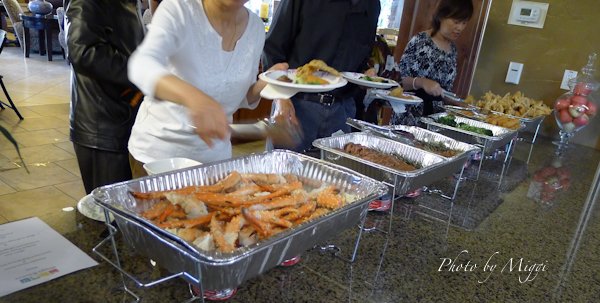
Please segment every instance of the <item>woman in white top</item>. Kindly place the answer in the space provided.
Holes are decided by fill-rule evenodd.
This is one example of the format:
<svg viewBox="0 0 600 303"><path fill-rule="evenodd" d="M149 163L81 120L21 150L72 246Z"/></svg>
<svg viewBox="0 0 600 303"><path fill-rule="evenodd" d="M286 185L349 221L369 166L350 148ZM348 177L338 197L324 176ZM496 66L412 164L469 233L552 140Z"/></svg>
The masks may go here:
<svg viewBox="0 0 600 303"><path fill-rule="evenodd" d="M146 95L136 119L129 142L129 147L134 169L142 163L173 157L185 157L206 163L231 157L231 145L229 137L228 125L232 120L233 113L240 108L255 108L260 98L259 93L266 84L261 80L257 80L258 66L265 39L264 26L259 17L245 9L243 0L163 0L154 16L145 39L129 60L128 72L130 80ZM288 69L287 64L279 64L270 69ZM141 175L134 171L134 177Z"/></svg>

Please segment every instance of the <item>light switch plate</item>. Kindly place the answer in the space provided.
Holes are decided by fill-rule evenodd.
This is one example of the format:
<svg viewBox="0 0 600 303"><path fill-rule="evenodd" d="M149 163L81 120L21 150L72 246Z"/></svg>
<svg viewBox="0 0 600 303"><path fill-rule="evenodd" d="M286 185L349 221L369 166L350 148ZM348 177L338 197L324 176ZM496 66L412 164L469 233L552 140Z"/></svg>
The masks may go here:
<svg viewBox="0 0 600 303"><path fill-rule="evenodd" d="M560 88L564 90L570 90L570 87L568 86L569 80L576 77L578 73L577 71L569 70L565 70L562 79Z"/></svg>
<svg viewBox="0 0 600 303"><path fill-rule="evenodd" d="M510 62L505 81L506 83L519 84L523 68L523 64L522 63L514 62Z"/></svg>

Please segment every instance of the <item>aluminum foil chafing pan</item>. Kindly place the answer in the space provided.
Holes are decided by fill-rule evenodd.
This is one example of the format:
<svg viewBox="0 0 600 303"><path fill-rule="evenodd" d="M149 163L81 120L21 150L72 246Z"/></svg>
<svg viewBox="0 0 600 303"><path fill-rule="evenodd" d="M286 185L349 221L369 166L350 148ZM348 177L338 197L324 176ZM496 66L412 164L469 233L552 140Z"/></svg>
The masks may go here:
<svg viewBox="0 0 600 303"><path fill-rule="evenodd" d="M408 132L412 134L415 138L415 140L425 143L439 144L443 144L446 148L461 152L456 155L449 158L453 159L458 158L465 158L471 155L471 154L480 150L480 148L474 145L469 144L456 140L444 135L415 126L397 125L384 126L392 130L396 130Z"/></svg>
<svg viewBox="0 0 600 303"><path fill-rule="evenodd" d="M412 189L427 185L459 171L464 163L456 159L452 160L396 141L384 138L367 133L360 132L314 140L313 145L322 150L322 159L337 164L347 167L355 171L386 183L395 187L396 193L401 195ZM385 153L398 155L406 160L421 165L419 169L412 171L400 171L353 156L343 151L343 147L348 143L357 143Z"/></svg>
<svg viewBox="0 0 600 303"><path fill-rule="evenodd" d="M205 289L222 289L236 287L246 280L262 273L286 260L298 255L345 229L356 225L367 210L369 202L387 192L387 187L382 183L342 167L332 165L317 159L288 151L275 150L271 152L217 162L102 187L94 190L93 195L97 203L106 210L113 214L120 230L123 234L126 242L138 252L150 258L173 273L184 273L184 278L189 282L198 286L202 284ZM131 196L130 191L145 192L160 191L181 188L186 186L212 184L228 175L233 169L241 173L294 173L306 184L317 186L324 182L336 186L346 193L355 197L354 201L319 218L294 227L250 246L241 248L231 253L211 252L199 250L176 236L156 226L138 214L152 206L147 201L139 202Z"/></svg>
<svg viewBox="0 0 600 303"><path fill-rule="evenodd" d="M512 118L520 120L522 126L517 131L536 132L538 127L543 121L547 115L544 115L532 118L521 117L513 115L506 114L501 112L493 111L488 112L498 115L506 116ZM455 106L448 105L444 107L451 113L461 116L472 119L484 119L488 116L486 114L482 113L482 109L478 107L468 107L466 108ZM474 116L470 117L464 114L463 111L471 111Z"/></svg>
<svg viewBox="0 0 600 303"><path fill-rule="evenodd" d="M454 116L457 123L464 123L473 126L492 130L493 136L488 136L471 132L447 125L439 123L436 120L449 114L444 112L431 115L427 117L421 117L421 121L426 124L429 130L433 130L460 141L472 144L478 144L484 147L484 152L487 153L491 152L509 143L514 138L517 136L517 131L508 129L483 122L458 116Z"/></svg>

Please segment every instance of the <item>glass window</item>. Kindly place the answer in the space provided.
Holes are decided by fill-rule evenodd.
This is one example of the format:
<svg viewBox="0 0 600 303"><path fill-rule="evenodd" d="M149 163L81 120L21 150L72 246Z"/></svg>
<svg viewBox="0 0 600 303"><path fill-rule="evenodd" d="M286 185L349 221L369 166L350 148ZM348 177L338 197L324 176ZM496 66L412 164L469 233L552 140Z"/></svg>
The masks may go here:
<svg viewBox="0 0 600 303"><path fill-rule="evenodd" d="M393 28L398 29L400 25L400 21L402 14L404 4L404 0L380 0L381 6L381 10L378 22L378 28Z"/></svg>

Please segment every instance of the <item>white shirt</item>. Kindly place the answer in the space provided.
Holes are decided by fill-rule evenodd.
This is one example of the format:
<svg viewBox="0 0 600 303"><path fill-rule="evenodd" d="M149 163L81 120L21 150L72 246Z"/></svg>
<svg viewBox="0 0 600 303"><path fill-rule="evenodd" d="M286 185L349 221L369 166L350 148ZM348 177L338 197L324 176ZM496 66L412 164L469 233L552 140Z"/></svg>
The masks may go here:
<svg viewBox="0 0 600 303"><path fill-rule="evenodd" d="M264 25L257 15L250 12L247 27L232 52L227 52L222 49L221 37L210 24L203 8L201 0L166 0L161 3L153 18L145 39L129 59L128 70L129 78L146 96L139 109L129 142L129 151L135 159L143 163L171 157L184 157L205 163L230 158L231 154L231 144L228 138L222 141L213 141L213 148L209 148L193 131L187 110L184 106L172 102L153 99L156 83L161 77L172 74L193 85L219 102L231 122L233 113L241 107L250 108L246 99L246 94L250 86L256 82L259 62L265 39ZM258 106L258 101L252 107Z"/></svg>

